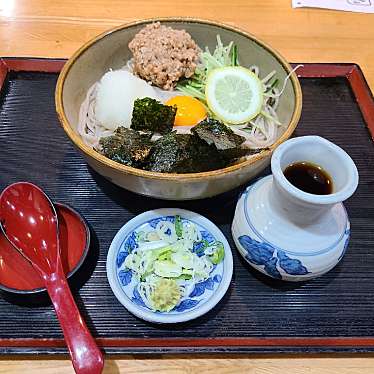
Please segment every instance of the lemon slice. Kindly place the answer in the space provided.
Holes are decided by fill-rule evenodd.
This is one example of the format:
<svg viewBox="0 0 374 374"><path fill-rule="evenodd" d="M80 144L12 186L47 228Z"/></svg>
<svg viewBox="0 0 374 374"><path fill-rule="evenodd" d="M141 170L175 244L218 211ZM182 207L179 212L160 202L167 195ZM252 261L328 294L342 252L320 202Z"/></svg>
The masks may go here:
<svg viewBox="0 0 374 374"><path fill-rule="evenodd" d="M205 92L207 103L210 110L221 120L226 123L233 124L238 124L246 122L258 115L261 110L263 102L263 86L259 78L248 69L241 67L225 67L215 69L208 75Z"/></svg>

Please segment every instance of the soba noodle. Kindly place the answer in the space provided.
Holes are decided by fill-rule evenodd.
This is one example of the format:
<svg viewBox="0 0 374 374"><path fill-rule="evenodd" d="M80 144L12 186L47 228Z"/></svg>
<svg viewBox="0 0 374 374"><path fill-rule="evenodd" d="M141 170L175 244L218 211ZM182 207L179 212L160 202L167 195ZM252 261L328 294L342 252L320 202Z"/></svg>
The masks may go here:
<svg viewBox="0 0 374 374"><path fill-rule="evenodd" d="M264 94L265 99L261 113L253 120L246 124L230 126L235 133L245 137L246 141L241 145L246 148L255 149L266 148L275 142L279 135L279 128L282 124L279 121L276 111L279 103L279 99L285 88L291 73L297 69L299 65L286 77L281 91L272 86L270 82L276 73L275 71L268 74L262 81L265 93ZM96 118L95 111L97 91L100 83L96 81L88 90L85 98L80 108L78 126L78 132L81 136L85 144L93 148L98 148L100 138L112 135L115 131L106 129ZM164 102L170 98L183 93L176 91L167 91L154 87L161 101ZM178 133L189 133L191 128L178 126L176 129ZM130 60L122 69L132 72L132 61ZM258 66L251 66L250 70L259 76L260 70Z"/></svg>

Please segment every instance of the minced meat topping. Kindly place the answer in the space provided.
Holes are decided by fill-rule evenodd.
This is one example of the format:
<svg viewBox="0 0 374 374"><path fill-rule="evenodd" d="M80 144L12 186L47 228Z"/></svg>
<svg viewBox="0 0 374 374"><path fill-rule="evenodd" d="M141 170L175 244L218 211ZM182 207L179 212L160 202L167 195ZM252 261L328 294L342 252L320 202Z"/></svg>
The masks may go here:
<svg viewBox="0 0 374 374"><path fill-rule="evenodd" d="M129 47L133 54L134 62L134 73L155 85L166 90L172 90L180 78L190 78L194 73L198 60L200 49L190 35L184 30L176 30L156 22L148 25L138 32L129 44Z"/></svg>

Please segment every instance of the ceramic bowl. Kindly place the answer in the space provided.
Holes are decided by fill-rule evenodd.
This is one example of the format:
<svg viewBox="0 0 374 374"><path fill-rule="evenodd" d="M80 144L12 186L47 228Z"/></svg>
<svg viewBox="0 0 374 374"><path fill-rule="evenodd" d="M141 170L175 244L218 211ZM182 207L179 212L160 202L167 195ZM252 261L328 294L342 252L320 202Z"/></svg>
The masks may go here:
<svg viewBox="0 0 374 374"><path fill-rule="evenodd" d="M277 111L280 121L285 125L277 141L271 146L243 162L221 169L202 173L174 174L150 172L126 166L108 159L84 144L77 132L79 109L89 87L103 76L108 70L121 68L132 55L127 46L136 33L148 23L159 21L164 24L177 29L184 29L190 33L199 46L208 46L211 50L215 47L217 33L225 44L233 41L238 45L240 62L242 66L258 65L262 76L275 69L281 82L291 71L291 67L281 55L271 47L250 34L237 28L211 21L185 18L162 18L160 19L150 19L126 24L103 33L81 47L66 63L58 79L55 96L58 117L68 137L83 154L90 166L103 176L119 186L139 194L170 200L186 200L210 197L234 188L248 181L262 171L269 163L272 152L276 147L290 137L299 121L302 103L301 88L295 73L291 73L291 78L280 100Z"/></svg>
<svg viewBox="0 0 374 374"><path fill-rule="evenodd" d="M84 219L72 208L64 204L58 203L54 203L59 219L59 237L61 248L61 257L63 267L68 278L77 272L83 263L87 255L90 244L90 231ZM7 240L4 235L0 234L0 252L1 256L0 267L0 289L8 293L22 295L33 295L45 292L43 281L39 275L27 260L15 250Z"/></svg>
<svg viewBox="0 0 374 374"><path fill-rule="evenodd" d="M206 218L196 213L187 210L166 208L149 211L137 216L124 225L118 232L111 243L107 258L107 276L113 292L122 305L130 312L136 316L147 321L157 323L175 323L184 322L198 317L208 312L222 299L230 284L233 271L233 261L230 247L225 237L218 227ZM196 224L205 239L209 242L216 240L224 243L225 255L224 260L216 266L207 280L197 284L189 296L169 312L154 312L144 304L136 288L137 282L131 270L125 268L124 261L131 250L137 246L137 234L141 231L146 233L155 228L158 222L162 220L174 222L174 218L177 214L181 216L182 220L187 220Z"/></svg>

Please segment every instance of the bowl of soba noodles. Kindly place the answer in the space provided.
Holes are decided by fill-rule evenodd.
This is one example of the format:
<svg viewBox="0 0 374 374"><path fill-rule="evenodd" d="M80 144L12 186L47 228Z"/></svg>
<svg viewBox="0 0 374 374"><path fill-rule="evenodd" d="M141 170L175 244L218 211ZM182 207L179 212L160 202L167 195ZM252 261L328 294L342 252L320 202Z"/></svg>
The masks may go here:
<svg viewBox="0 0 374 374"><path fill-rule="evenodd" d="M211 21L188 18L158 18L134 22L109 30L83 45L67 62L60 74L55 91L56 110L63 128L69 138L81 152L92 169L118 186L139 194L167 200L187 200L207 198L230 190L247 182L261 172L269 163L273 150L292 135L300 118L302 103L301 89L295 71L279 53L247 32L234 27Z"/></svg>

